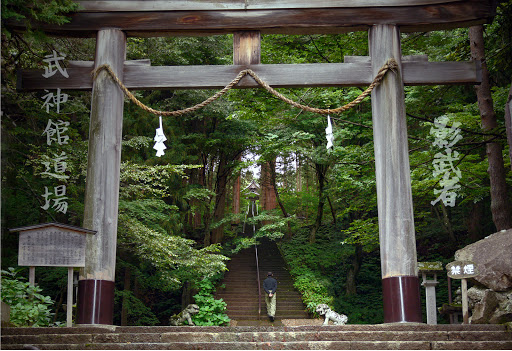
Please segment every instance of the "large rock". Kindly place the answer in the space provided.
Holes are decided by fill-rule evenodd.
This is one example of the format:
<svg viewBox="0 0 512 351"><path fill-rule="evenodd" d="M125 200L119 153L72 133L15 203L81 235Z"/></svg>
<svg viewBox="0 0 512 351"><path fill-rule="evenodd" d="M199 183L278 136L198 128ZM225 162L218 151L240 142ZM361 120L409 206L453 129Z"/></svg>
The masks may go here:
<svg viewBox="0 0 512 351"><path fill-rule="evenodd" d="M477 268L478 274L474 279L479 283L495 291L505 291L512 288L512 229L508 229L491 235L483 239L465 247L459 250L455 254L455 261L470 261L474 262Z"/></svg>
<svg viewBox="0 0 512 351"><path fill-rule="evenodd" d="M489 289L486 289L482 297L481 301L475 304L472 310L471 324L489 324L490 319L492 318L495 312L499 302L498 300L497 293Z"/></svg>
<svg viewBox="0 0 512 351"><path fill-rule="evenodd" d="M500 324L508 322L512 322L512 290L507 293L499 304L498 308L488 322L491 324Z"/></svg>
<svg viewBox="0 0 512 351"><path fill-rule="evenodd" d="M6 303L3 301L1 301L1 327L9 327L10 325L10 306Z"/></svg>
<svg viewBox="0 0 512 351"><path fill-rule="evenodd" d="M470 321L471 324L500 324L512 321L512 290L504 292L496 292L490 289L474 286L467 291L468 299L468 304L472 314Z"/></svg>
<svg viewBox="0 0 512 351"><path fill-rule="evenodd" d="M474 286L467 290L468 304L468 306L470 310L474 310L475 309L475 305L481 302L488 291L492 291L492 290L479 286ZM460 298L460 302L457 303L462 304L461 290L457 288L456 295L456 296Z"/></svg>

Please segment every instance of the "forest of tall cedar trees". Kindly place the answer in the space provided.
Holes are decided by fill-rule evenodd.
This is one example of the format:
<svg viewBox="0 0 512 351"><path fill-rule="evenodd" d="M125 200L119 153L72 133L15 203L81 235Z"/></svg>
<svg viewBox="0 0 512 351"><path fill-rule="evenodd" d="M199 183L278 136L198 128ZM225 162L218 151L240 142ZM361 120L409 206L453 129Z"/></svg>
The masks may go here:
<svg viewBox="0 0 512 351"><path fill-rule="evenodd" d="M177 117L163 117L162 126L167 139L164 156L155 157L154 138L160 119L126 100L124 104L114 320L117 325L167 325L170 315L179 312L208 281L215 285L222 279L227 258L267 237L277 242L308 310L313 314L315 304L326 303L347 315L351 324L383 322L374 150L370 97L349 111L330 116L333 124L334 148L326 149L326 116L297 109L269 95L264 89L234 89L217 101L197 111ZM454 260L455 251L495 232L512 227L511 111L512 87L512 0L500 2L493 23L467 28L401 34L403 55L427 55L429 61L457 61L482 60L482 85L405 86L405 95L410 165L418 261L440 261L444 265ZM95 39L51 37L31 28L21 33L4 26L4 20L36 18L42 22L65 23L65 13L74 9L71 2L61 0L57 9L48 1L27 11L28 0L2 0L1 230L1 269L14 268L20 281L28 276L28 267L17 267L18 235L8 229L51 221L83 226L91 91L62 90L68 97L58 101L46 91L29 92L16 90L18 70L44 69L44 58L55 52L65 56L64 66L70 61L94 61ZM368 33L363 31L332 35L293 35L261 34L261 64L294 63L342 63L346 56L368 56ZM126 60L150 59L152 66L223 65L233 64L233 35L189 37L127 38ZM436 200L443 176L435 169L436 154L441 151L432 132L438 118L448 122L446 128L457 129L461 137L452 147L453 167L461 172L455 190L456 198L450 205ZM277 89L285 96L312 107L335 108L354 100L366 87L332 88ZM142 90L133 92L140 101L157 110L172 111L195 105L217 92L210 90ZM49 325L65 322L67 268L37 269L36 281L43 295L51 297ZM248 185L253 181L260 185L259 214L250 220L260 225L252 238L241 235L249 202ZM67 143L47 143L49 121L66 124ZM442 275L438 289L438 303L448 302L447 280ZM65 184L65 208L47 195Z"/></svg>

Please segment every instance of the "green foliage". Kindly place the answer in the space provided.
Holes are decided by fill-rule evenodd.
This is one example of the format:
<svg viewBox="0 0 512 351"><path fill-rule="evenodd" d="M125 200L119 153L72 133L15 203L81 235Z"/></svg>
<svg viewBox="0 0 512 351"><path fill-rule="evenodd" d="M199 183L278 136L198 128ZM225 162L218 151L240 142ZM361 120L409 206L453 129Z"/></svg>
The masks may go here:
<svg viewBox="0 0 512 351"><path fill-rule="evenodd" d="M71 0L53 0L41 1L19 0L7 0L2 1L1 12L3 21L11 19L20 21L24 21L26 26L30 28L31 24L30 21L35 20L41 22L56 24L61 24L68 23L71 19L66 15L69 13L79 9L79 4Z"/></svg>
<svg viewBox="0 0 512 351"><path fill-rule="evenodd" d="M378 248L379 242L379 234L377 218L374 217L369 219L364 220L358 219L351 222L349 228L340 231L348 237L340 243L343 245L348 244L354 245L359 244L363 245L363 251L370 252Z"/></svg>
<svg viewBox="0 0 512 351"><path fill-rule="evenodd" d="M118 234L121 242L120 246L133 253L138 257L152 265L156 270L156 274L160 279L160 288L164 290L170 290L179 288L186 281L205 279L225 270L225 261L227 257L220 255L218 244L199 249L194 248L195 242L175 235L171 235L154 230L127 214L120 213Z"/></svg>
<svg viewBox="0 0 512 351"><path fill-rule="evenodd" d="M43 327L50 326L52 314L50 308L53 303L50 297L41 294L42 289L36 286L30 286L29 282L24 282L25 278L18 276L19 271L9 266L8 270L1 270L1 299L10 306L10 321L14 326L21 327Z"/></svg>
<svg viewBox="0 0 512 351"><path fill-rule="evenodd" d="M280 246L310 312L319 303L326 303L349 316L350 323L382 323L378 250L377 209L371 107L368 99L354 109L333 117L335 148L325 151L325 117L293 108L260 89L232 90L226 97L193 114L163 120L168 149L162 158L154 158L153 137L158 118L143 111L131 103L125 104L118 229L118 266L131 265L138 292L123 291L123 281L116 281L117 298L126 297L135 312L128 323L133 325L154 324L181 303L181 289L187 283L205 280L226 268L219 244L203 248L201 244L210 230L225 226L228 242L221 250L231 253L256 244L263 236L278 240L291 235ZM54 220L77 225L82 224L89 121L90 93L68 91L70 99L60 114L47 114L41 107L41 93L20 93L15 90L16 70L41 68L41 59L55 49L71 60L91 60L94 56L94 39L46 38L9 31L8 21L66 23L68 14L77 9L76 2L65 0L36 1L2 0L2 96L2 264L16 263L16 240L6 234L6 228ZM405 88L410 161L418 256L425 260L449 260L458 246L493 232L485 144L488 135L480 133L480 118L473 87L459 86L414 86ZM364 31L334 35L262 35L262 63L287 63L343 62L346 55L368 55L368 36ZM262 221L267 222L250 238L240 236L241 226L230 226L244 216L230 214L232 181L239 171L243 173L242 185L253 179L252 173L243 171L249 162L240 162L238 156L249 153L261 156L258 162L275 161L277 165L276 183L282 204L290 216L284 219L275 210L247 220L247 226ZM203 37L127 38L127 59L150 59L153 65L216 65L232 63L232 35ZM434 152L429 132L433 118L447 114L451 121L462 123L464 138L454 147L461 155L460 167L462 174L456 207L447 209L446 214L431 205L438 180L432 177ZM503 106L508 94L512 74L510 37L512 1L499 2L496 19L485 27L487 57L499 127L494 131L496 140L504 145ZM68 181L69 209L67 216L40 210L42 189L54 183L39 174L44 170L42 163L59 150L45 145L41 133L49 117L72 122L68 131L73 143L61 149L68 155ZM462 61L470 58L467 28L452 30L402 34L403 55L428 54L430 61ZM360 93L360 88L278 89L287 96L315 107L334 108L349 102ZM158 90L135 92L141 101L157 109L174 110L193 105L212 95L212 91ZM357 296L345 296L346 275L353 262L354 245L362 245L365 252L361 270L357 277ZM65 274L50 269L37 274L41 284L57 301ZM221 310L222 305L205 292L197 295L212 310ZM469 222L481 208L476 234L468 235ZM308 244L308 235L312 222L320 225L314 244ZM225 213L214 217L218 201L225 194L226 200ZM451 229L458 243L446 243L446 237ZM219 187L221 175L227 177L227 189ZM225 170L219 170L220 159L226 162ZM324 176L323 188L318 182Z"/></svg>
<svg viewBox="0 0 512 351"><path fill-rule="evenodd" d="M194 297L195 302L199 307L199 312L191 318L196 326L220 326L229 324L230 318L225 313L227 304L221 299L215 299L214 296L215 290L214 279L204 279L195 284L199 291Z"/></svg>
<svg viewBox="0 0 512 351"><path fill-rule="evenodd" d="M383 316L383 308L382 295L379 289L373 289L373 292L369 294L359 294L354 296L350 296L350 298L343 296L338 297L334 305L335 306L335 310L346 315L350 324L375 324L382 323L384 319Z"/></svg>
<svg viewBox="0 0 512 351"><path fill-rule="evenodd" d="M131 162L123 162L121 165L121 178L120 197L131 198L140 194L144 194L144 196L152 196L161 197L168 196L171 192L169 183L169 179L176 176L185 177L185 170L196 168L199 166L189 165L174 165L170 164L164 165L153 165L139 164Z"/></svg>
<svg viewBox="0 0 512 351"><path fill-rule="evenodd" d="M123 291L115 290L115 304L118 309L120 309L122 303L128 315L128 325L139 326L153 326L158 324L159 322L158 318L155 315L141 300L136 297L132 291L122 290Z"/></svg>
<svg viewBox="0 0 512 351"><path fill-rule="evenodd" d="M333 232L325 227L321 227L314 244L310 244L308 238L309 234L307 228L304 228L289 241L285 241L280 244L280 249L290 269L290 273L295 281L294 286L301 293L303 301L309 312L314 314L318 304L327 304L332 307L334 303L334 288L329 277L333 270L340 262L342 252L342 248L340 244L336 244L332 238Z"/></svg>
<svg viewBox="0 0 512 351"><path fill-rule="evenodd" d="M300 270L294 270L291 274L297 274L297 278L295 280L294 287L301 293L303 302L306 306L306 309L311 313L316 314L316 306L319 304L326 304L333 307L334 298L331 294L330 290L332 290L332 285L328 278L320 275L318 273L305 270L301 272Z"/></svg>

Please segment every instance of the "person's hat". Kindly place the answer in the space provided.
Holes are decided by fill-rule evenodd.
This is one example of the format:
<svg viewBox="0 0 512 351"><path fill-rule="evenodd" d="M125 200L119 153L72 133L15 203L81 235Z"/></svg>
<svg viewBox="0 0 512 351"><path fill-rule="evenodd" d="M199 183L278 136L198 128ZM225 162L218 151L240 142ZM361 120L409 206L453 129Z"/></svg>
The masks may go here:
<svg viewBox="0 0 512 351"><path fill-rule="evenodd" d="M271 276L274 274L272 272L268 272L267 276Z"/></svg>

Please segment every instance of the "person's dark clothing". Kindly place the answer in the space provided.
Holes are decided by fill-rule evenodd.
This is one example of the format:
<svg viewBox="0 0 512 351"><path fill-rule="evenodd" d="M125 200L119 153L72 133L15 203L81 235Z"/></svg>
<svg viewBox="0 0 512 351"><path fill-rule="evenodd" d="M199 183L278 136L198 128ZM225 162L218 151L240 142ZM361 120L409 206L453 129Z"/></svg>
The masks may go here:
<svg viewBox="0 0 512 351"><path fill-rule="evenodd" d="M272 294L276 292L277 288L277 280L274 278L270 276L266 278L263 283L263 287L266 293L268 294L272 293Z"/></svg>
<svg viewBox="0 0 512 351"><path fill-rule="evenodd" d="M267 309L267 313L271 322L275 322L274 321L276 310L276 300L277 280L272 277L272 273L270 271L268 277L264 280L263 285L264 291L266 292L265 299Z"/></svg>

